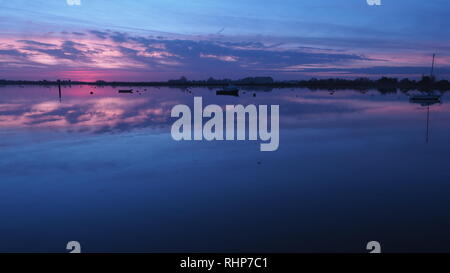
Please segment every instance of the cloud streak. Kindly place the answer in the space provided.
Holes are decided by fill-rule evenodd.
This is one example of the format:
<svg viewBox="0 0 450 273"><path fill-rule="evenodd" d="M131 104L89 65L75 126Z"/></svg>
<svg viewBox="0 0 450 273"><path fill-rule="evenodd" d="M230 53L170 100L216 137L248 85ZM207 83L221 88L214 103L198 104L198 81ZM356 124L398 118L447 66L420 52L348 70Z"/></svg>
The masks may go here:
<svg viewBox="0 0 450 273"><path fill-rule="evenodd" d="M350 63L378 61L362 54L354 54L336 50L309 47L287 46L283 43L271 44L261 42L237 41L232 42L213 39L180 39L131 35L121 32L92 30L85 33L78 33L71 37L58 37L21 40L2 39L0 46L0 58L5 61L1 67L2 71L13 71L18 68L40 67L45 66L49 71L86 70L118 69L144 73L158 72L166 72L182 74L198 78L202 78L210 76L229 76L231 70L237 77L238 73L242 75L275 72L282 74L291 67L306 66L310 67L337 66ZM17 57L13 66L7 62Z"/></svg>

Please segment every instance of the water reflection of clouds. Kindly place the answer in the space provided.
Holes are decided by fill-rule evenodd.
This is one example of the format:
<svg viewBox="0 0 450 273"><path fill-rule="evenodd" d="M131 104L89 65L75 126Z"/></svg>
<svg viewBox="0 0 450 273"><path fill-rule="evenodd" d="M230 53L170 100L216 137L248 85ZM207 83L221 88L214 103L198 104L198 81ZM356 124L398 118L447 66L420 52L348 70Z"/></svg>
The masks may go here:
<svg viewBox="0 0 450 273"><path fill-rule="evenodd" d="M375 91L364 95L353 91L340 91L331 96L329 92L301 90L277 89L270 92L259 92L256 98L252 96L253 92L243 92L239 98L216 96L214 90L209 90L205 88L192 88L192 94L182 93L178 89L164 88L148 88L148 91L141 94L119 95L116 89L109 87L96 89L94 97L88 94L93 87L66 88L63 92L63 102L59 104L53 91L37 87L29 88L18 88L8 87L4 93L4 97L8 103L0 103L0 128L36 128L41 129L48 128L65 130L69 132L83 132L100 133L129 131L139 128L155 128L169 127L171 123L170 111L174 105L181 103L191 105L193 101L193 96L202 96L205 104L217 104L223 106L227 104L277 104L281 105L281 117L280 122L283 128L298 128L306 126L330 126L331 121L336 126L348 126L349 122L359 122L373 120L380 122L390 122L387 120L415 120L408 117L419 117L423 114L418 107L409 103L407 98L404 94L388 95L381 95ZM444 104L434 106L432 110L436 113L449 113L450 109Z"/></svg>
<svg viewBox="0 0 450 273"><path fill-rule="evenodd" d="M149 104L150 99L145 99L115 98L107 97L82 100L70 100L61 104L50 101L46 101L30 105L18 103L14 104L4 104L0 105L0 127L13 127L17 128L22 127L59 128L69 128L73 131L84 131L88 130L93 132L118 131L128 130L134 128L145 127L155 125L166 125L170 116L170 108L162 106L152 105Z"/></svg>

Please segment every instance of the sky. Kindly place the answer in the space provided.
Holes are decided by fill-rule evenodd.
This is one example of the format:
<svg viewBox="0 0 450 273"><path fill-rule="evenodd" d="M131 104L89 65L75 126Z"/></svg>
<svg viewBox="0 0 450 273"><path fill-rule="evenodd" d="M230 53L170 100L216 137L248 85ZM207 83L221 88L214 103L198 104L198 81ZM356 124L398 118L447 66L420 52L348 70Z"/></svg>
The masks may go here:
<svg viewBox="0 0 450 273"><path fill-rule="evenodd" d="M366 0L193 0L186 1L174 0L78 0L51 0L0 0L0 79L54 80L63 79L90 81L100 80L137 81L155 81L173 79L185 76L189 79L226 78L236 79L251 76L271 76L277 80L289 80L337 77L344 78L367 77L375 78L384 76L417 78L430 72L432 53L437 53L436 74L438 78L450 78L450 22L447 18L450 11L448 0L381 0L381 6L369 6Z"/></svg>

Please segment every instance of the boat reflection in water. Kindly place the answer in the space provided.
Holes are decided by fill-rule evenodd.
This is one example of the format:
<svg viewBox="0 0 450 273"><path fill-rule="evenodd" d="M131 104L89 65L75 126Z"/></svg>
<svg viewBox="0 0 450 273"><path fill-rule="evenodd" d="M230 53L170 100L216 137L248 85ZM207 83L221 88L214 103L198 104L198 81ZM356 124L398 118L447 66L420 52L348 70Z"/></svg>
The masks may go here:
<svg viewBox="0 0 450 273"><path fill-rule="evenodd" d="M424 107L427 107L427 112L426 133L426 143L429 143L429 135L430 125L429 127L430 119L430 106L434 105L435 104L442 104L441 99L442 95L435 94L432 92L428 92L424 94L410 96L410 102L415 104L419 104Z"/></svg>

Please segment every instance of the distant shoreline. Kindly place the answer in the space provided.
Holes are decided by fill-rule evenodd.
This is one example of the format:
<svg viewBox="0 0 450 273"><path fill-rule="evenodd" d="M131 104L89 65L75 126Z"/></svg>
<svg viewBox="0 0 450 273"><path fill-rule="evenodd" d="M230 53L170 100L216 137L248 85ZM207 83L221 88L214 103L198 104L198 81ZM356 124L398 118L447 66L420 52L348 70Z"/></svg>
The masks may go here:
<svg viewBox="0 0 450 273"><path fill-rule="evenodd" d="M64 86L77 85L108 86L118 87L131 86L177 87L181 88L196 87L222 87L230 84L243 87L250 87L299 88L337 90L342 89L349 89L364 90L375 89L388 91L394 89L398 89L406 91L410 90L433 91L431 90L444 91L450 91L450 82L446 80L442 80L436 81L433 77L425 76L420 81L405 79L390 78L384 77L376 80L372 80L365 78L361 78L352 80L342 79L316 79L292 81L275 81L268 77L263 77L247 78L239 80L217 80L211 79L204 81L192 81L184 79L159 82L134 82L112 81L114 82L100 81L91 82L66 80L56 81L48 81L44 80L40 81L14 80L0 80L0 85L32 85L47 86L60 85Z"/></svg>

